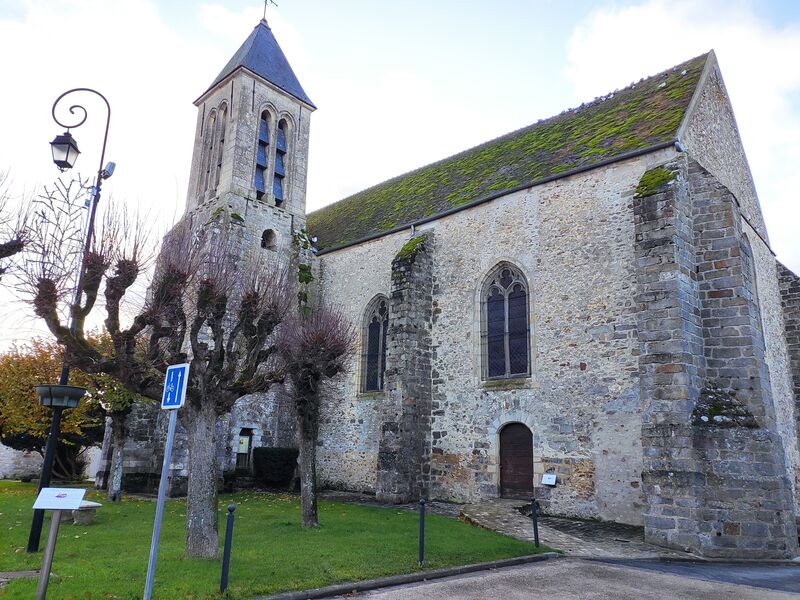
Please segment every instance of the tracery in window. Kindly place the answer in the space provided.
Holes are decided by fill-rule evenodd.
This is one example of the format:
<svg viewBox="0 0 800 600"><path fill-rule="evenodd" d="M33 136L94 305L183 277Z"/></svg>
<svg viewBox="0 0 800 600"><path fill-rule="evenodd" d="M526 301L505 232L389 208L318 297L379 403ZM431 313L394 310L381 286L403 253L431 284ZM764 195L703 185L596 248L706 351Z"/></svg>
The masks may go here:
<svg viewBox="0 0 800 600"><path fill-rule="evenodd" d="M281 119L278 124L276 135L275 152L275 161L273 183L273 195L277 206L280 206L284 200L284 182L286 175L287 134L288 126L285 119Z"/></svg>
<svg viewBox="0 0 800 600"><path fill-rule="evenodd" d="M508 263L501 263L489 275L482 289L482 321L481 325L482 343L482 375L484 379L523 377L530 374L530 338L527 282L519 270Z"/></svg>
<svg viewBox="0 0 800 600"><path fill-rule="evenodd" d="M383 388L386 363L386 347L388 324L388 299L384 296L376 296L369 304L365 313L363 332L361 371L362 371L362 383L361 388L363 392L381 391Z"/></svg>
<svg viewBox="0 0 800 600"><path fill-rule="evenodd" d="M256 157L255 182L256 195L257 199L262 199L266 191L266 186L270 137L270 117L268 111L262 112L259 122L258 137L258 143Z"/></svg>

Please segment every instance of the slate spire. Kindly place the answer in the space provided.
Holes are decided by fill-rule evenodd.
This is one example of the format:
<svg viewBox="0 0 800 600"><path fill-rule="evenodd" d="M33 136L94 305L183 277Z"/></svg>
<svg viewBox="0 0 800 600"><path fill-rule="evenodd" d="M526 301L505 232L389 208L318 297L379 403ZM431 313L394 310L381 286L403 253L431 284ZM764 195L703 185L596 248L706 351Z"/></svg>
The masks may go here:
<svg viewBox="0 0 800 600"><path fill-rule="evenodd" d="M241 67L247 69L291 95L314 108L316 107L304 91L273 34L266 20L262 19L238 50L222 70L208 89L212 89L229 75Z"/></svg>

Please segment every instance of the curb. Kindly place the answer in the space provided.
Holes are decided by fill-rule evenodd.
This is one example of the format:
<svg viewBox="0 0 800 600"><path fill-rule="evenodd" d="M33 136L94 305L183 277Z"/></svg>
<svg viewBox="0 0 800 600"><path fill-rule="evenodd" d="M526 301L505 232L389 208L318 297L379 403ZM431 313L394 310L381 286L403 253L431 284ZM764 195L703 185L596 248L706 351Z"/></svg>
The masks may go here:
<svg viewBox="0 0 800 600"><path fill-rule="evenodd" d="M588 561L609 563L610 564L624 564L633 562L648 563L674 563L711 565L718 564L741 565L749 565L800 566L800 558L788 559L748 559L726 558L692 556L686 557L678 557L667 555L657 557L649 558L621 557L597 557L585 556L571 557Z"/></svg>
<svg viewBox="0 0 800 600"><path fill-rule="evenodd" d="M412 583L427 581L476 572L526 564L562 557L562 554L554 552L543 553L513 558L415 573L411 573L340 584L300 591L282 593L275 595L254 597L254 600L303 600L320 599Z"/></svg>

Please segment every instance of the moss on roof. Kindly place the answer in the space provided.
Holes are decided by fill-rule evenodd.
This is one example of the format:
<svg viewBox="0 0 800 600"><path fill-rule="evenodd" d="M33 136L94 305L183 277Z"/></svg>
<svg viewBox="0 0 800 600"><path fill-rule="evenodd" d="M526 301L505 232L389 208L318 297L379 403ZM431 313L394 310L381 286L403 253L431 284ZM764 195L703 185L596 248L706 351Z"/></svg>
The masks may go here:
<svg viewBox="0 0 800 600"><path fill-rule="evenodd" d="M307 226L310 233L317 236L319 250L330 249L390 230L497 193L580 167L587 167L623 154L673 140L697 85L708 55L703 55L603 97L432 164L384 182L309 214Z"/></svg>

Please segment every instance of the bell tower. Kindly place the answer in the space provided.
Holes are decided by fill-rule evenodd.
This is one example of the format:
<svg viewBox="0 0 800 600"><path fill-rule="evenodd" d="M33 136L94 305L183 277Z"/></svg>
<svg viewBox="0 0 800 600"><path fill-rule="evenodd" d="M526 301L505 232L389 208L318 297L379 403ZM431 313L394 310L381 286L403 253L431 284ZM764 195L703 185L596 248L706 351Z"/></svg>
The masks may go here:
<svg viewBox="0 0 800 600"><path fill-rule="evenodd" d="M289 246L292 232L305 226L305 199L310 115L316 108L304 91L276 40L266 20L262 19L209 87L195 102L198 112L190 179L187 193L186 214L197 224L195 216L214 215L226 210L233 221L245 227L248 250L276 250Z"/></svg>

